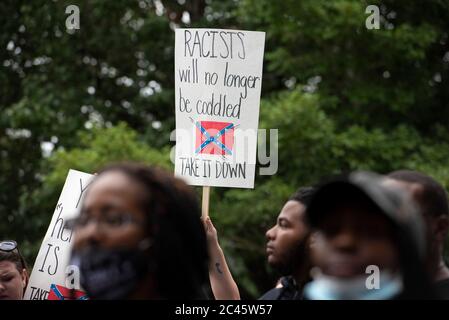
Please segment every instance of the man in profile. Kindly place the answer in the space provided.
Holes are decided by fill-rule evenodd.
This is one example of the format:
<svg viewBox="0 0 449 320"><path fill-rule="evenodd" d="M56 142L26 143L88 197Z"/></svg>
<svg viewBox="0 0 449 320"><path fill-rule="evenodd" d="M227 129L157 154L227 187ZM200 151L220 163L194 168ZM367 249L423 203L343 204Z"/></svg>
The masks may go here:
<svg viewBox="0 0 449 320"><path fill-rule="evenodd" d="M305 219L305 213L307 205L314 191L313 187L305 187L297 190L289 199L285 204L278 216L276 224L266 232L267 241L266 251L269 265L281 273L283 277L280 280L280 285L265 293L259 300L295 300L302 299L302 290L304 286L310 279L309 274L310 270L309 253L309 247L310 231Z"/></svg>

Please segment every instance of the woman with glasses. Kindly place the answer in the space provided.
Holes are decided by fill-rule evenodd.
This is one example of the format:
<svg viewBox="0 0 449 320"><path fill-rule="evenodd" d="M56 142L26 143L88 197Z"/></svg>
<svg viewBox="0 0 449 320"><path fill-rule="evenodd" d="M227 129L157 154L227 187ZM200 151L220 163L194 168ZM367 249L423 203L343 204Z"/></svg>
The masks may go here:
<svg viewBox="0 0 449 320"><path fill-rule="evenodd" d="M0 300L22 300L28 281L28 274L26 264L22 256L18 250L17 243L11 240L0 241Z"/></svg>
<svg viewBox="0 0 449 320"><path fill-rule="evenodd" d="M71 224L74 231L74 241L71 264L80 266L80 284L91 299L205 299L204 285L208 280L206 236L200 218L200 212L195 195L189 186L164 171L138 164L120 164L107 167L99 172L87 190L79 217Z"/></svg>

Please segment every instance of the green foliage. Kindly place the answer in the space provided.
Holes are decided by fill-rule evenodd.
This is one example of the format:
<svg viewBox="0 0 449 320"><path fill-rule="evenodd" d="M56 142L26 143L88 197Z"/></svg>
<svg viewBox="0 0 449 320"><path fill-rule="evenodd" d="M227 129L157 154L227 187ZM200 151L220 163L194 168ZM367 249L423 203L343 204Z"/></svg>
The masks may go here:
<svg viewBox="0 0 449 320"><path fill-rule="evenodd" d="M297 187L313 184L325 177L346 171L365 169L384 173L402 168L420 170L433 176L449 189L449 89L449 2L438 0L417 1L391 0L360 1L356 0L257 0L124 1L56 1L0 1L0 48L0 147L0 216L4 222L0 226L0 236L17 239L29 261L33 261L43 237L69 168L92 172L112 161L131 160L160 165L172 171L169 134L174 128L174 75L173 65L174 27L211 27L266 31L266 39L262 99L260 113L260 128L279 129L279 170L275 176L257 176L254 190L214 188L212 194L211 213L232 271L244 297L255 298L274 284L274 273L266 266L263 247L265 230L273 223L285 200ZM69 33L65 28L65 7L70 4L78 5L81 13L80 29ZM379 4L382 17L380 30L367 30L365 9L368 4ZM48 155L41 149L45 144L55 149ZM190 21L182 20L188 14Z"/></svg>
<svg viewBox="0 0 449 320"><path fill-rule="evenodd" d="M56 181L61 181L61 176L65 181L67 167L87 172L94 172L111 162L134 161L155 165L171 170L171 164L168 157L169 149L166 147L159 151L151 148L146 144L138 139L137 132L131 129L124 123L121 123L116 126L108 128L96 128L90 131L83 131L78 134L79 138L79 147L68 150L58 150L46 163L52 168L48 175L49 183L52 184Z"/></svg>
<svg viewBox="0 0 449 320"><path fill-rule="evenodd" d="M430 126L439 123L447 127L449 118L447 112L449 63L444 57L449 48L447 33L449 26L449 5L447 1L427 1L424 10L423 3L393 0L379 1L341 0L294 0L276 1L244 0L238 10L240 20L252 29L267 30L266 60L269 77L277 76L280 87L287 80L302 84L309 84L317 81L318 90L328 96L338 98L330 111L337 122L345 125L354 121L369 127L381 127L394 126L400 122L409 123L424 131L431 130ZM368 30L365 26L365 9L368 4L380 5L381 17L381 30Z"/></svg>
<svg viewBox="0 0 449 320"><path fill-rule="evenodd" d="M28 257L30 262L34 261L34 256L39 248L41 239L44 235L49 224L69 169L74 169L89 173L93 173L110 163L128 161L134 161L161 167L171 171L173 169L169 159L169 146L157 151L140 141L136 132L123 123L121 123L114 127L108 128L96 128L90 131L82 131L77 135L79 140L78 147L68 150L61 149L57 151L50 157L44 161L39 171L42 175L40 186L30 192L21 194L20 199L22 210L14 217L13 224L17 225L18 230L12 229L2 225L1 234L8 238L19 238L24 245L24 254ZM32 209L32 217L28 211ZM19 234L13 234L14 230Z"/></svg>
<svg viewBox="0 0 449 320"><path fill-rule="evenodd" d="M277 128L279 132L279 169L278 174L291 183L297 185L316 183L320 178L347 171L358 170L371 170L384 173L400 168L407 168L432 173L437 173L445 168L449 149L448 134L444 129L440 128L440 138L436 140L424 136L412 127L405 124L400 124L391 128L367 128L356 124L345 126L338 126L337 121L324 111L330 102L326 99L322 99L319 94L304 93L301 87L292 91L284 92L274 98L262 101L261 114L261 127L270 128ZM438 176L443 184L449 187L442 171Z"/></svg>

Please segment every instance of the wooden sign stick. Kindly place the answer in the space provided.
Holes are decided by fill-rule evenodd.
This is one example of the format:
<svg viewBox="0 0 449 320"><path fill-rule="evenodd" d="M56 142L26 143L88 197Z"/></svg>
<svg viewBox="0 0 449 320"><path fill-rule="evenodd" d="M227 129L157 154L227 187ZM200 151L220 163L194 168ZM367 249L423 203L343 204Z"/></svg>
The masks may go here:
<svg viewBox="0 0 449 320"><path fill-rule="evenodd" d="M202 197L202 218L205 219L209 214L209 206L210 190L210 186L203 186Z"/></svg>

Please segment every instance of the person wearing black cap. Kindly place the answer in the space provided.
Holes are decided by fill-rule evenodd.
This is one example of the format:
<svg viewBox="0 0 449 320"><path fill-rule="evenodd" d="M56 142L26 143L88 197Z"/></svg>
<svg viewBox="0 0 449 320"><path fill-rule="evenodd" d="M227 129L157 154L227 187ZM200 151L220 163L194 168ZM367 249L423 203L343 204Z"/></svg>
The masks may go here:
<svg viewBox="0 0 449 320"><path fill-rule="evenodd" d="M445 263L443 257L443 249L446 238L447 240L449 229L449 209L447 195L442 185L432 178L422 173L408 170L399 170L388 174L388 178L392 179L398 186L402 187L409 192L418 205L426 227L426 238L427 242L426 259L426 266L432 281L434 282L436 291L441 299L449 299L449 269Z"/></svg>
<svg viewBox="0 0 449 320"><path fill-rule="evenodd" d="M314 279L304 288L305 298L314 300L409 299L426 299L434 297L422 263L425 246L424 227L420 216L412 202L401 189L393 187L385 183L386 179L373 173L363 172L355 172L344 178L330 182L320 187L310 201L307 212L307 218L313 231L312 254L312 261L315 266Z"/></svg>

